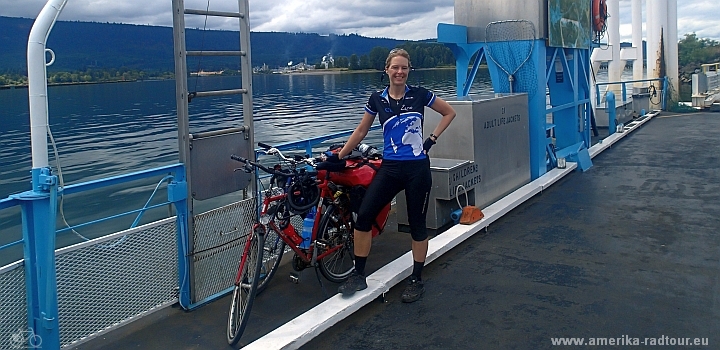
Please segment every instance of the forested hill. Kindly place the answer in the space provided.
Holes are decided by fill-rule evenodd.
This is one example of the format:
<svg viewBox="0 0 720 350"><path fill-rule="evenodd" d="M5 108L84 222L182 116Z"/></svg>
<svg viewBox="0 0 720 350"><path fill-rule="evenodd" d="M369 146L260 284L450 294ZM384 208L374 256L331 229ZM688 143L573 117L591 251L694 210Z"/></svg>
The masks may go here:
<svg viewBox="0 0 720 350"><path fill-rule="evenodd" d="M48 71L73 71L94 68L102 69L123 67L147 71L174 71L172 28L168 27L106 23L58 21L54 27L48 39L48 47L56 53L56 61ZM290 61L297 63L307 60L309 64L318 63L324 55L331 53L335 57L367 54L376 46L393 48L406 42L393 39L369 38L356 35L335 35L323 36L316 34L272 32L251 32L252 61L254 66L266 64L270 67L284 66ZM0 72L24 72L26 68L26 51L28 36L34 19L7 17L0 16ZM238 32L188 29L186 33L186 46L188 50L239 50L239 37ZM233 64L237 67L238 58L203 58L202 69L209 70L228 68Z"/></svg>

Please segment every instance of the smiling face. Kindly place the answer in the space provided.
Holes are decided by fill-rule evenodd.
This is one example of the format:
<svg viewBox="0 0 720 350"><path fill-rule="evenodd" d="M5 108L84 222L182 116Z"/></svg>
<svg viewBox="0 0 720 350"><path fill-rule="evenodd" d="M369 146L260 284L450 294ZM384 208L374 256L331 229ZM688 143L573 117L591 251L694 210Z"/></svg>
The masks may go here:
<svg viewBox="0 0 720 350"><path fill-rule="evenodd" d="M386 62L385 72L388 74L391 85L402 86L406 84L410 68L410 64L408 54L403 50L392 50Z"/></svg>

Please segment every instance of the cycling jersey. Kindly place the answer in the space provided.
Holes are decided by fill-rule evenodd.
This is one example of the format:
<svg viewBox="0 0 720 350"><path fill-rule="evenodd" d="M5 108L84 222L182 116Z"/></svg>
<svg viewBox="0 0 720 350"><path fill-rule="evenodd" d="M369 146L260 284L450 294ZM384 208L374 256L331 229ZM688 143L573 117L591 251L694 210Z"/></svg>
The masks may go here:
<svg viewBox="0 0 720 350"><path fill-rule="evenodd" d="M383 151L383 158L391 160L416 160L426 158L423 148L423 140L422 129L424 117L424 108L432 106L435 100L435 94L422 87L411 87L406 84L405 93L402 99L398 101L391 98L388 93L388 87L381 91L374 92L367 101L365 108L366 112L378 117L383 129L384 146Z"/></svg>

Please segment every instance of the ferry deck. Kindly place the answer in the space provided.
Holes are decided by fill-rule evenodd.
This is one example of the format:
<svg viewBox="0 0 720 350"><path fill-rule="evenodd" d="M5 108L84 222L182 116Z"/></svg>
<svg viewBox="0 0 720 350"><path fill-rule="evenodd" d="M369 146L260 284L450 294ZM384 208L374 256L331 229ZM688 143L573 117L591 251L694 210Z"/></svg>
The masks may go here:
<svg viewBox="0 0 720 350"><path fill-rule="evenodd" d="M687 339L709 349L718 346L717 330L720 325L720 200L720 144L720 119L716 113L660 114L593 159L594 166L584 173L572 172L426 266L423 275L427 290L422 300L408 305L399 302L404 283L394 286L384 297L374 300L301 346L306 349L394 349L413 348L448 349L552 349L552 338L583 338L586 343L632 345L635 340L641 345L678 343ZM227 349L225 326L229 297L225 297L189 313L177 308L165 309L78 346L77 349ZM266 291L257 297L249 323L237 347L269 344L271 333L326 299L312 269L304 271L299 285L287 281L292 267L284 263ZM370 274L409 251L409 235L393 231L394 222L389 222L387 231L374 240L368 267ZM333 297L338 286L322 278L328 296ZM300 347L285 343L286 348Z"/></svg>

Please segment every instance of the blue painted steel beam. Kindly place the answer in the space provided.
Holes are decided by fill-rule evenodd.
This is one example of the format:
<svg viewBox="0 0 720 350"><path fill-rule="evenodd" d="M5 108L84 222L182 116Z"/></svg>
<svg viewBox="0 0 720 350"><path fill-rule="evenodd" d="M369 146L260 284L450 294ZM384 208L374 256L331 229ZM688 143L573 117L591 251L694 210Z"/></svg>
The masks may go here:
<svg viewBox="0 0 720 350"><path fill-rule="evenodd" d="M555 60L549 64L549 71L546 75L548 88L550 93L550 99L555 127L555 145L557 149L562 149L583 140L581 133L584 129L584 118L580 118L582 100L588 99L584 96L577 96L583 92L577 90L578 85L578 62L580 50L571 49L555 48ZM566 50L570 52L566 56ZM546 109L545 113L551 112ZM567 58L571 55L571 59ZM563 108L553 107L558 106Z"/></svg>
<svg viewBox="0 0 720 350"><path fill-rule="evenodd" d="M21 203L22 214L26 287L27 312L28 322L31 332L41 339L43 348L50 349L60 349L60 344L55 256L55 229L57 206L58 179L52 173L50 168L32 168L32 190L11 196Z"/></svg>
<svg viewBox="0 0 720 350"><path fill-rule="evenodd" d="M554 112L572 108L576 107L576 104L573 102L571 102L566 104L549 108L545 111L548 113L552 113ZM586 99L577 101L581 104L585 103L589 103L590 101L589 99Z"/></svg>
<svg viewBox="0 0 720 350"><path fill-rule="evenodd" d="M179 291L178 298L180 306L186 310L190 307L192 294L191 289L192 276L191 271L192 261L190 239L191 235L189 222L190 218L190 208L189 203L185 169L183 165L180 171L175 172L173 180L169 183L167 193L168 201L174 203L177 217L176 220L178 275L178 281Z"/></svg>
<svg viewBox="0 0 720 350"><path fill-rule="evenodd" d="M459 25L439 23L437 27L438 39L437 41L450 48L454 55L456 60L456 93L457 97L464 97L468 95L478 69L484 55L482 51L477 56L469 76L467 70L470 60L473 55L484 47L484 43L467 43L467 27Z"/></svg>

